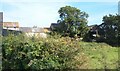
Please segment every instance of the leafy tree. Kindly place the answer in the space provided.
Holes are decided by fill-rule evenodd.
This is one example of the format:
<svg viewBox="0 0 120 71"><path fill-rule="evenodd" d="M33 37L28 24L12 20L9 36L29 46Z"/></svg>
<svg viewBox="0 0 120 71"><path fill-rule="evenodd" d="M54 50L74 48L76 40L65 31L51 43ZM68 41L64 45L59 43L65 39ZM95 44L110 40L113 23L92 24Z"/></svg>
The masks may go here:
<svg viewBox="0 0 120 71"><path fill-rule="evenodd" d="M100 26L99 29L99 33L105 40L105 42L112 44L117 44L118 43L118 39L120 36L120 27L119 18L120 16L116 14L117 15L112 15L110 13L108 17L107 15L103 17L103 22ZM101 33L100 34L100 32L101 32Z"/></svg>
<svg viewBox="0 0 120 71"><path fill-rule="evenodd" d="M61 7L58 12L60 17L60 20L57 21L59 25L59 28L56 28L60 30L58 32L65 34L67 33L68 35L74 37L74 36L79 34L81 37L83 36L86 31L87 26L87 22L88 14L87 13L80 10L74 7L68 6L64 6L66 7Z"/></svg>

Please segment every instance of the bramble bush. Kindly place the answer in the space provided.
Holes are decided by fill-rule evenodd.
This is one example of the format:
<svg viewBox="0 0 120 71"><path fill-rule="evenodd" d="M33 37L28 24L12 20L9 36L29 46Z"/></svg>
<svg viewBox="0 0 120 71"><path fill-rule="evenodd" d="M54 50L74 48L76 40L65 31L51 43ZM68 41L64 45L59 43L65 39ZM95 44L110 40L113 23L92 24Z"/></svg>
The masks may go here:
<svg viewBox="0 0 120 71"><path fill-rule="evenodd" d="M55 36L47 38L25 37L27 36L20 34L22 35L16 35L18 36L11 35L4 37L3 36L2 49L3 58L2 56L3 64L3 70L6 69L38 69L36 70L45 69L62 69L75 68L74 62L74 58L81 49L77 47L79 47L77 42L70 40L72 39L68 37L64 37L60 38L61 37L55 38Z"/></svg>

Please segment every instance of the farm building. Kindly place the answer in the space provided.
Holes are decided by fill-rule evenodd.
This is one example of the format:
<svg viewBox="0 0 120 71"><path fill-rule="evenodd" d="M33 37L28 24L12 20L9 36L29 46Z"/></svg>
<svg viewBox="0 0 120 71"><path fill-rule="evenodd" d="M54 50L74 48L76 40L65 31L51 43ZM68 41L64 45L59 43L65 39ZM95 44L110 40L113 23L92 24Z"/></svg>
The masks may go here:
<svg viewBox="0 0 120 71"><path fill-rule="evenodd" d="M14 30L19 30L19 23L17 22L3 22L3 29Z"/></svg>
<svg viewBox="0 0 120 71"><path fill-rule="evenodd" d="M50 29L53 30L57 30L55 29L59 27L59 24L57 23L51 23Z"/></svg>
<svg viewBox="0 0 120 71"><path fill-rule="evenodd" d="M19 31L19 23L17 22L3 22L2 25L2 35L5 36L10 35L8 34L13 34L18 35L18 34L23 32Z"/></svg>
<svg viewBox="0 0 120 71"><path fill-rule="evenodd" d="M33 36L46 38L47 36L46 32L49 32L49 30L43 28L35 27L21 27L18 29L27 35L27 36L32 37Z"/></svg>

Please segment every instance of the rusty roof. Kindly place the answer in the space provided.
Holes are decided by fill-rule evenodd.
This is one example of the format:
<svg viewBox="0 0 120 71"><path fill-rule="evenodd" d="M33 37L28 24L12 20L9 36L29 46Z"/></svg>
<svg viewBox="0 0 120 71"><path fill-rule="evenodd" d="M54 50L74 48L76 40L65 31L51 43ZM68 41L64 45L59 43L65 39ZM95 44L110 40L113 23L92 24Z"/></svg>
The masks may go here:
<svg viewBox="0 0 120 71"><path fill-rule="evenodd" d="M14 27L19 28L19 23L17 22L3 22L3 27L14 28Z"/></svg>

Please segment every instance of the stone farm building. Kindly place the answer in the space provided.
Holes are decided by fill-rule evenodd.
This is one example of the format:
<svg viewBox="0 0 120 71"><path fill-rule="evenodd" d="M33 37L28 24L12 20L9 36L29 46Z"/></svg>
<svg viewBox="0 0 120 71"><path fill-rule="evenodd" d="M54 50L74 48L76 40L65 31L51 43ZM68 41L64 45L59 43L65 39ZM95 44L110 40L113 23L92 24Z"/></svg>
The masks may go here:
<svg viewBox="0 0 120 71"><path fill-rule="evenodd" d="M3 26L2 35L4 36L8 35L8 30L11 34L12 33L16 34L23 33L28 36L30 37L34 36L46 38L47 36L47 34L45 33L50 32L50 29L48 28L32 27L19 27L19 23L17 22L3 22Z"/></svg>
<svg viewBox="0 0 120 71"><path fill-rule="evenodd" d="M33 36L46 38L47 37L46 30L46 29L38 27L21 27L19 28L20 30L21 31L26 34L26 35L30 37Z"/></svg>

